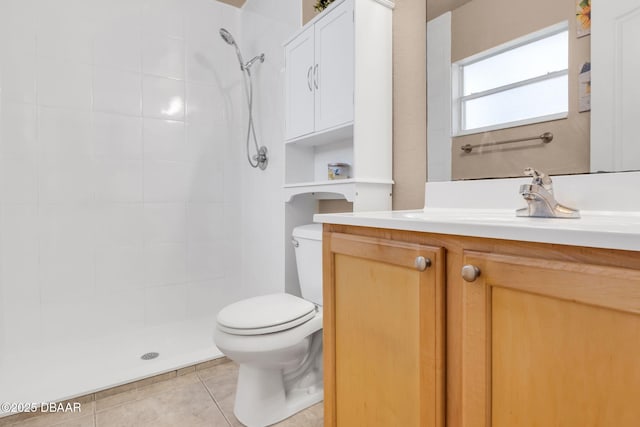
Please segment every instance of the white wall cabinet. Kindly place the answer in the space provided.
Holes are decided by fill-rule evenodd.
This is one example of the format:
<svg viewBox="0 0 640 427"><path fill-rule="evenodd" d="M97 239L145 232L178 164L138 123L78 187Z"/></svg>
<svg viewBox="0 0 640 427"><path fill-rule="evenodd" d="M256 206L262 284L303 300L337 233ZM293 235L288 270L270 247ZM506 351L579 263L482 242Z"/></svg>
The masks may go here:
<svg viewBox="0 0 640 427"><path fill-rule="evenodd" d="M391 209L392 162L392 2L385 0L336 0L332 5L306 25L285 44L286 80L285 200L289 201L297 195L311 193L317 198L344 198L354 203L354 210L384 210ZM335 162L351 164L351 177L345 180L327 180L327 164Z"/></svg>
<svg viewBox="0 0 640 427"><path fill-rule="evenodd" d="M286 136L288 140L335 127L353 121L354 21L353 9L348 1L338 6L316 23L309 26L285 47L287 78L287 101Z"/></svg>

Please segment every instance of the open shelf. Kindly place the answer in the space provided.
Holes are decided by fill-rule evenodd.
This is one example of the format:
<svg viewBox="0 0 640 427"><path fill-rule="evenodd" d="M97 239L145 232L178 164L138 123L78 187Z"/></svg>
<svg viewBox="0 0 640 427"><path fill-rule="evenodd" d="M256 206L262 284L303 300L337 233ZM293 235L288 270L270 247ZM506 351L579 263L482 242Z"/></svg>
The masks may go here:
<svg viewBox="0 0 640 427"><path fill-rule="evenodd" d="M303 146L316 146L334 143L337 141L353 138L353 122L349 122L320 132L316 132L289 140L284 143L289 144L293 144Z"/></svg>
<svg viewBox="0 0 640 427"><path fill-rule="evenodd" d="M285 202L289 202L294 196L302 194L311 194L317 199L345 199L350 202L354 202L357 195L358 188L364 186L391 186L394 181L380 180L368 180L346 179L340 180L322 181L284 184L284 198Z"/></svg>

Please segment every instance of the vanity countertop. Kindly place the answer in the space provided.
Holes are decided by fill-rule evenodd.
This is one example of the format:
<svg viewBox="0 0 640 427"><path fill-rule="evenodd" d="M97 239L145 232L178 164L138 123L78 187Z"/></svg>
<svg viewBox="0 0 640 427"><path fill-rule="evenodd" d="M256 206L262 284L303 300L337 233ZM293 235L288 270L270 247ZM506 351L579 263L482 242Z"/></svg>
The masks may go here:
<svg viewBox="0 0 640 427"><path fill-rule="evenodd" d="M455 235L580 246L640 251L640 212L582 211L580 219L532 218L516 217L515 210L499 209L439 208L426 208L421 210L327 214L318 214L313 217L316 222L403 230Z"/></svg>
<svg viewBox="0 0 640 427"><path fill-rule="evenodd" d="M318 214L313 217L316 222L393 229L422 232L591 247L640 251L640 172L558 176L553 177L554 193L558 202L580 210L581 218L575 219L516 217L515 210L527 205L518 191L520 185L532 182L530 178L515 178L469 181L427 182L425 189L425 206L422 210L328 214Z"/></svg>

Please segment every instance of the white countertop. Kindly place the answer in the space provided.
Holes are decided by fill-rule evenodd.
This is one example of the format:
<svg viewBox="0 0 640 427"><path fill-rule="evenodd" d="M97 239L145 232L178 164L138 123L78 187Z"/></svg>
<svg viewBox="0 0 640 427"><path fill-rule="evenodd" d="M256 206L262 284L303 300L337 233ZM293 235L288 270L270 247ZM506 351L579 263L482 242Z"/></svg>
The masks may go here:
<svg viewBox="0 0 640 427"><path fill-rule="evenodd" d="M491 209L426 208L421 210L327 214L318 214L313 217L315 222L371 227L455 235L580 246L640 251L640 213L628 212L582 211L580 219L534 218L515 217L515 210Z"/></svg>
<svg viewBox="0 0 640 427"><path fill-rule="evenodd" d="M316 222L393 229L444 234L602 248L640 251L640 172L561 176L553 177L556 199L561 203L580 210L581 219L529 218L516 217L515 210L527 205L517 191L520 185L531 181L527 178L426 183L425 206L423 210L326 214L317 214L313 217Z"/></svg>

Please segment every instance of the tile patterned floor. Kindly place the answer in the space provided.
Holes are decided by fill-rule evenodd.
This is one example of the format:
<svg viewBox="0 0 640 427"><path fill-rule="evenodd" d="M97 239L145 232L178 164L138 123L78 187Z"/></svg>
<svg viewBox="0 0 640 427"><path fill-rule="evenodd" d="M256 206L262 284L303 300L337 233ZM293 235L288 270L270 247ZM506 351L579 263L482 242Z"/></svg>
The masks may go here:
<svg viewBox="0 0 640 427"><path fill-rule="evenodd" d="M176 375L164 377L160 376L131 385L127 385L93 395L82 401L82 413L62 413L46 414L14 422L10 419L0 419L0 427L162 427L234 427L242 425L232 413L238 369L235 363L227 361L211 366L201 366L188 368L178 371ZM323 427L323 411L322 402L277 424L278 427Z"/></svg>

